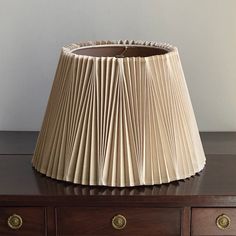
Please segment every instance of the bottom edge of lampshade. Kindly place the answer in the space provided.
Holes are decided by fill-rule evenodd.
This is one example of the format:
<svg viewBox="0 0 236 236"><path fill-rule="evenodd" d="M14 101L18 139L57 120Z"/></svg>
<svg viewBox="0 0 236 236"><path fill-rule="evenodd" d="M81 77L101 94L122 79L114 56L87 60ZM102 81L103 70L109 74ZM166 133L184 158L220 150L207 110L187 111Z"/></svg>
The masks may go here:
<svg viewBox="0 0 236 236"><path fill-rule="evenodd" d="M146 181L140 182L142 181L135 183L136 182L130 183L121 184L119 183L109 183L105 181L99 180L96 182L91 182L85 183L82 181L78 181L68 180L66 177L62 178L49 175L46 172L39 169L32 163L34 169L38 172L46 176L47 177L52 179L55 180L63 181L68 183L72 183L77 185L90 186L98 186L117 187L126 187L145 186L158 185L165 184L176 181L183 180L188 178L193 177L198 173L199 173L204 169L206 164L206 160L205 160L200 167L200 168L193 172L185 175L179 176L172 176L167 179L158 180L153 180L152 182Z"/></svg>

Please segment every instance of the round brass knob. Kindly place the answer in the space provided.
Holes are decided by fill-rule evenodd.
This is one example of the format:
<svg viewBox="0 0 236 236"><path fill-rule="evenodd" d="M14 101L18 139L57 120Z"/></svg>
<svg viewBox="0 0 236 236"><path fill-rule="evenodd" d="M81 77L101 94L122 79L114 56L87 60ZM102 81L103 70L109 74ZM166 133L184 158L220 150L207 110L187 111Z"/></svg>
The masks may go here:
<svg viewBox="0 0 236 236"><path fill-rule="evenodd" d="M18 214L15 214L11 215L8 219L8 226L12 229L17 229L21 228L22 224L23 224L23 220L22 220L21 216L17 215Z"/></svg>
<svg viewBox="0 0 236 236"><path fill-rule="evenodd" d="M117 215L113 217L112 220L112 225L114 229L120 230L125 228L127 222L126 218L122 215Z"/></svg>
<svg viewBox="0 0 236 236"><path fill-rule="evenodd" d="M230 219L227 215L223 214L221 215L219 215L216 219L216 224L218 228L223 230L224 229L228 228L230 225L231 220Z"/></svg>

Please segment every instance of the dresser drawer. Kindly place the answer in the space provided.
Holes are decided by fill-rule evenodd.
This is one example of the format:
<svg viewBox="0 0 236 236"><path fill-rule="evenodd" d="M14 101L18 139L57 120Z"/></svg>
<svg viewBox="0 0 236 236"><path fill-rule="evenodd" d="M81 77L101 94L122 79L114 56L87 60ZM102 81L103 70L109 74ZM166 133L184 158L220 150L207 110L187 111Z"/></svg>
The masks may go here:
<svg viewBox="0 0 236 236"><path fill-rule="evenodd" d="M57 232L59 236L84 235L96 236L103 235L110 236L114 235L127 236L140 236L144 235L149 236L170 236L168 235L176 236L181 234L181 229L180 225L181 219L181 209L177 208L105 208L78 208L66 207L57 209Z"/></svg>
<svg viewBox="0 0 236 236"><path fill-rule="evenodd" d="M7 236L19 236L41 236L45 235L45 210L44 208L34 207L0 207L0 235Z"/></svg>
<svg viewBox="0 0 236 236"><path fill-rule="evenodd" d="M192 211L192 235L195 236L206 236L227 235L236 235L236 208L193 208Z"/></svg>

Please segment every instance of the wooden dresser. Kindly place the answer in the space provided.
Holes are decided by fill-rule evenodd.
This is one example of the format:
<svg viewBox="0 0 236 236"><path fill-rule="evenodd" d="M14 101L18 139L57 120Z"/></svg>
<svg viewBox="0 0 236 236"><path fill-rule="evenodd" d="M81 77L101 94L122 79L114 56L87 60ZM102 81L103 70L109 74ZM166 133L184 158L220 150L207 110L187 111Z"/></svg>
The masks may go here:
<svg viewBox="0 0 236 236"><path fill-rule="evenodd" d="M196 236L205 235L236 235L236 133L201 133L207 160L207 164L204 170L195 176L188 179L163 185L129 188L90 187L71 184L50 179L36 172L31 166L31 160L38 132L0 132L0 236L8 236L36 236L47 235L52 236L56 235L65 236L85 235L96 236L103 235L114 236L160 236L179 235L186 236L191 235Z"/></svg>

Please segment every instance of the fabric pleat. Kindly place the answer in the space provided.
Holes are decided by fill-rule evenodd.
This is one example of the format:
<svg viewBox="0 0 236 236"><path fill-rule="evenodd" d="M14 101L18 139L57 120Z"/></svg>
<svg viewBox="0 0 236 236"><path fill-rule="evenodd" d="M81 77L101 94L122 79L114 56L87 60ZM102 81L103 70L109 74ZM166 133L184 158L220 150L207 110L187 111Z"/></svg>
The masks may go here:
<svg viewBox="0 0 236 236"><path fill-rule="evenodd" d="M166 183L176 180L187 178L202 170L205 164L205 158L195 117L179 57L177 48L167 44L151 42L121 40L119 41L99 41L73 44L63 47L59 61L43 122L32 161L33 166L40 172L52 178L85 185L99 185L123 187L127 186L148 185ZM84 47L100 46L117 45L155 47L166 50L166 54L143 57L102 57L79 55L73 52Z"/></svg>

